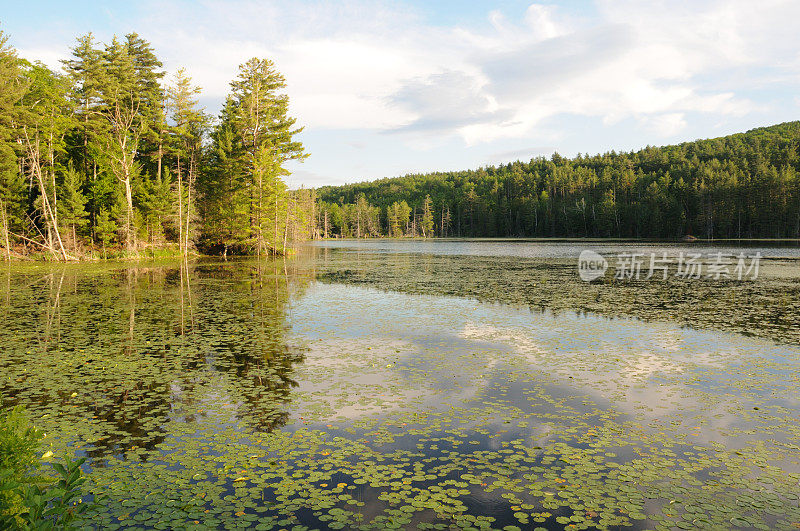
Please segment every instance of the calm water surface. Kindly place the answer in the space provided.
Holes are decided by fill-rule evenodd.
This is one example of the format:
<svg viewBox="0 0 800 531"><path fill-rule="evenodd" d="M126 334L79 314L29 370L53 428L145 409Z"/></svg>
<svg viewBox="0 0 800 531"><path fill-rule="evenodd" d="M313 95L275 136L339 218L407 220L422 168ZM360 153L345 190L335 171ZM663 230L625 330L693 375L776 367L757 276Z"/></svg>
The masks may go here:
<svg viewBox="0 0 800 531"><path fill-rule="evenodd" d="M764 241L733 242L726 240L715 242L702 241L689 244L669 242L632 242L624 240L568 240L504 239L433 239L429 240L407 239L390 239L368 240L343 239L314 242L315 247L322 248L356 250L386 253L418 253L442 255L475 256L506 256L528 258L566 258L577 259L582 250L591 249L603 255L615 255L621 252L641 252L646 254L667 252L669 256L677 255L680 251L705 254L718 252L736 254L744 252L748 255L759 252L766 258L800 258L800 240L773 242L766 246Z"/></svg>
<svg viewBox="0 0 800 531"><path fill-rule="evenodd" d="M797 247L728 247L732 253L760 251L767 258L757 281L719 280L630 282L607 279L587 285L578 279L575 258L584 245L579 242L395 241L337 242L304 247L296 257L285 261L246 260L14 267L0 271L0 387L5 405L24 403L34 423L48 433L44 444L57 455L86 454L91 490L108 495L108 502L85 522L87 528L430 529L616 529L733 528L796 529L800 523L800 273ZM592 242L586 245L607 254L696 247Z"/></svg>

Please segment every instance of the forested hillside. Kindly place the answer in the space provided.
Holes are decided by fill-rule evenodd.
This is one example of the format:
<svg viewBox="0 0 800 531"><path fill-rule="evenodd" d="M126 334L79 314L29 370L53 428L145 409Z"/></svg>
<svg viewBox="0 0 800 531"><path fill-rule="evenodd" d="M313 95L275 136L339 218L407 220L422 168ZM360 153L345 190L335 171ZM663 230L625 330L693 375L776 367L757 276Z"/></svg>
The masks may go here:
<svg viewBox="0 0 800 531"><path fill-rule="evenodd" d="M219 118L214 121L198 104L199 89L183 69L168 77L150 44L135 33L100 44L89 34L78 38L71 56L59 71L20 58L0 31L0 249L4 258L37 256L65 260L106 255L136 256L166 252L184 255L195 249L265 254L285 252L288 240L306 237L312 229L315 198L308 189L290 193L282 179L286 160L304 158L303 146L292 137L300 130L289 116L284 80L269 60L254 58L241 66Z"/></svg>
<svg viewBox="0 0 800 531"><path fill-rule="evenodd" d="M634 152L565 158L558 155L468 171L419 174L319 189L320 206L318 223L322 234L350 236L480 236L677 238L689 235L706 238L800 238L800 122L789 122L729 136L662 147L650 147Z"/></svg>

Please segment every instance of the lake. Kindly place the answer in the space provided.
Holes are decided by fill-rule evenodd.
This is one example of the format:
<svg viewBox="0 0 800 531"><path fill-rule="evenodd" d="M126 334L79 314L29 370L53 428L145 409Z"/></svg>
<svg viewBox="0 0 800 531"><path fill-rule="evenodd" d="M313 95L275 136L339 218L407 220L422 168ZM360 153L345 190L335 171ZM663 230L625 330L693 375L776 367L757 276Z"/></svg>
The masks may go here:
<svg viewBox="0 0 800 531"><path fill-rule="evenodd" d="M714 528L798 529L800 521L800 245L761 243L676 244L595 241L465 240L346 240L309 243L287 260L244 259L82 264L18 264L0 267L0 384L4 405L24 404L34 424L46 432L42 451L85 456L90 490L109 496L85 522L86 528L427 529L677 529ZM757 275L746 278L679 278L671 268L666 279L615 279L619 253L702 254L705 270L718 252L738 256L762 256ZM578 277L578 254L585 249L597 250L611 265L605 276L588 284Z"/></svg>

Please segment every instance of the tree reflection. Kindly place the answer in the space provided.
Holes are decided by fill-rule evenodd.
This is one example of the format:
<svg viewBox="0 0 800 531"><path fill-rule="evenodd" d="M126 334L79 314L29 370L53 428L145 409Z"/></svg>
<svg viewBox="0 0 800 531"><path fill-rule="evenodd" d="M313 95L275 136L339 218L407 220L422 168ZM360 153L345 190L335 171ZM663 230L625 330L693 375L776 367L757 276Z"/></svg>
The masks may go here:
<svg viewBox="0 0 800 531"><path fill-rule="evenodd" d="M283 261L184 262L178 265L134 266L109 271L108 266L89 272L79 267L62 267L44 274L24 271L9 272L3 301L7 325L0 332L0 367L7 376L0 385L5 402L24 404L35 416L44 416L60 426L53 429L74 432L93 457L140 448L151 449L164 440L171 422L193 423L230 409L230 422L267 432L287 423L286 403L290 400L295 365L305 359L302 350L287 343L286 312L293 296L303 292L309 277L304 270L286 267Z"/></svg>

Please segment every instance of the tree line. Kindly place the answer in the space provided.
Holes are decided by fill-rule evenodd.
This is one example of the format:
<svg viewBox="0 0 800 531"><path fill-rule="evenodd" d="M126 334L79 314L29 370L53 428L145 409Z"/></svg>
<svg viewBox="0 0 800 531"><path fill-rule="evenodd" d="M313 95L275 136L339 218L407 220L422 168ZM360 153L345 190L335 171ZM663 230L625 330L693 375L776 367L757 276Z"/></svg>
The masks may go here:
<svg viewBox="0 0 800 531"><path fill-rule="evenodd" d="M286 161L307 156L295 135L302 130L289 115L284 79L270 60L254 58L241 66L218 118L212 119L199 104L200 90L183 68L168 77L151 44L134 32L101 44L90 34L79 37L59 72L19 57L4 33L0 32L0 246L6 258L38 255L63 261L112 252L127 256L166 250L184 255L195 250L228 253L284 253L290 241L307 237L312 231L316 199L313 190L290 191L284 182Z"/></svg>
<svg viewBox="0 0 800 531"><path fill-rule="evenodd" d="M562 237L680 238L688 235L703 238L800 238L800 122L790 122L728 136L661 147L649 147L633 152L564 157L556 155L466 171L417 174L360 183L318 188L317 229L321 235L349 237L394 236Z"/></svg>

